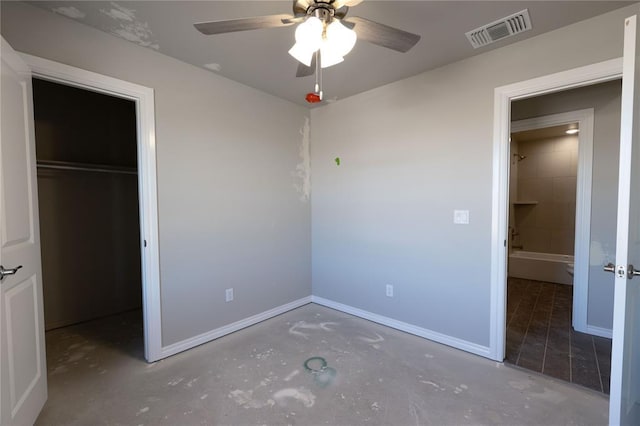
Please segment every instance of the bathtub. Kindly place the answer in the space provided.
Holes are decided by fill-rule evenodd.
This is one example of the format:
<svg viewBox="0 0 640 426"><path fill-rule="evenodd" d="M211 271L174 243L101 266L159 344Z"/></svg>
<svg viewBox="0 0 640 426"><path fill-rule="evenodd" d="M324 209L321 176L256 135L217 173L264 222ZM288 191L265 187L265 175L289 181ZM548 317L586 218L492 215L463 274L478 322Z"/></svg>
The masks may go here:
<svg viewBox="0 0 640 426"><path fill-rule="evenodd" d="M515 251L509 254L508 269L508 276L511 277L550 282L569 285L573 285L573 278L567 271L567 267L574 262L574 255L551 254L522 251Z"/></svg>

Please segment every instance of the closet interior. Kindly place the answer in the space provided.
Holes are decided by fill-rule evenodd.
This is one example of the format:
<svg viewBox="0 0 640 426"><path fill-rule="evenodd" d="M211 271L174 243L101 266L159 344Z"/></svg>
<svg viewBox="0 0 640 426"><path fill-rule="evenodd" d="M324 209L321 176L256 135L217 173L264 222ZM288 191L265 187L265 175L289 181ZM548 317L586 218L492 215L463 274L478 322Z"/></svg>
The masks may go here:
<svg viewBox="0 0 640 426"><path fill-rule="evenodd" d="M133 101L83 89L34 78L33 87L39 209L45 320L45 329L49 330L126 312L129 316L137 310L141 319L142 291L137 160L136 106Z"/></svg>

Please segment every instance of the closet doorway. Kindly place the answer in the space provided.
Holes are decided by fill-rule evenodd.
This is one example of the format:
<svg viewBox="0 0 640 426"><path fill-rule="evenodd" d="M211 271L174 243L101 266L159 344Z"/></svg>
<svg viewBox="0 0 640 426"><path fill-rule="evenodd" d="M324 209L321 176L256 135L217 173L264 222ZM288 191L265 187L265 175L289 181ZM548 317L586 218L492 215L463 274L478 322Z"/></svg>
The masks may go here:
<svg viewBox="0 0 640 426"><path fill-rule="evenodd" d="M139 244L141 255L142 304L144 339L144 358L151 363L167 356L162 345L159 249L156 160L154 89L118 79L27 54L21 54L22 59L26 62L35 78L89 91L132 101L135 105L136 119L137 162L140 231Z"/></svg>
<svg viewBox="0 0 640 426"><path fill-rule="evenodd" d="M76 360L91 356L92 340L113 340L113 346L140 359L144 358L142 299L142 265L140 239L140 219L138 188L137 129L136 106L134 101L40 79L33 78L33 89L37 169L45 321L48 353L64 353L62 357L50 361L50 371L65 370Z"/></svg>

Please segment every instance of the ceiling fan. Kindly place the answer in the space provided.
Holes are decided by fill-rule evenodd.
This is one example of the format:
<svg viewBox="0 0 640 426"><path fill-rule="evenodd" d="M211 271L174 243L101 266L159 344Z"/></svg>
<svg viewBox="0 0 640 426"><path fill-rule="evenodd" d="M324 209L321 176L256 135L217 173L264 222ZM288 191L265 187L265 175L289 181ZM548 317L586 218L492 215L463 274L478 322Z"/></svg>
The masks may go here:
<svg viewBox="0 0 640 426"><path fill-rule="evenodd" d="M307 102L318 102L322 100L321 77L321 69L343 62L344 57L353 47L357 39L400 52L408 52L420 39L419 35L408 32L360 17L346 17L350 7L358 5L363 0L293 0L293 15L282 14L218 21L195 23L195 28L203 34L209 35L267 28L283 27L298 24L295 34L295 44L288 52L300 62L296 76L301 77L317 74L315 92L307 95Z"/></svg>

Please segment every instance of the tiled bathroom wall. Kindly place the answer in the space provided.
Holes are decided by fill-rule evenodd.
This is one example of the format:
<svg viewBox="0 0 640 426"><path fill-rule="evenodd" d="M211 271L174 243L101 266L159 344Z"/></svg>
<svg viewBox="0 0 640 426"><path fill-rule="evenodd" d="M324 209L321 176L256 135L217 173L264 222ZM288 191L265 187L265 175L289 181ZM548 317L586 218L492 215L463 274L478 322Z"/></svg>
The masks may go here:
<svg viewBox="0 0 640 426"><path fill-rule="evenodd" d="M515 229L516 234L511 245L521 245L524 250L538 252L574 255L576 199L577 164L578 158L578 136L567 136L546 139L519 141L517 149L521 159L518 163L516 180L517 184L517 198L514 203Z"/></svg>

